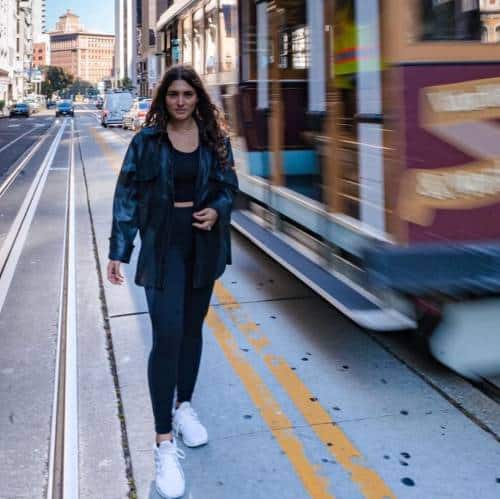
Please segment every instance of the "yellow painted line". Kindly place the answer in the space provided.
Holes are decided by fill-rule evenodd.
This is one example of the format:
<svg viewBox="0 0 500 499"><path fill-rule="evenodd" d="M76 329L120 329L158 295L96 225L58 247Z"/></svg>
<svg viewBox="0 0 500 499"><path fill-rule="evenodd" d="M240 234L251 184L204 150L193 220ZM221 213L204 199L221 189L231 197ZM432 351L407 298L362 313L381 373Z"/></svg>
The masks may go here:
<svg viewBox="0 0 500 499"><path fill-rule="evenodd" d="M101 149L108 162L110 166L117 174L120 172L121 164L123 160L123 156L113 149L101 134L93 127L89 126L90 131L94 139Z"/></svg>
<svg viewBox="0 0 500 499"><path fill-rule="evenodd" d="M283 358L273 355L263 353L263 349L271 344L269 339L262 334L259 327L252 321L246 320L237 301L225 287L218 281L215 287L215 292L219 301L228 312L232 321L245 336L255 349L262 357L266 365L273 374L321 441L340 465L349 473L352 480L359 488L364 497L371 499L392 499L396 497L389 487L375 471L357 462L363 459L362 454L348 438L337 424L333 422L331 416L309 390L299 377L291 368Z"/></svg>
<svg viewBox="0 0 500 499"><path fill-rule="evenodd" d="M319 474L320 468L310 463L305 454L302 444L292 430L293 424L283 412L269 389L247 360L243 358L236 342L232 334L211 307L206 318L206 324L213 332L215 338L233 368L240 378L255 405L281 448L285 453L310 496L315 499L334 499L333 495L328 492L328 482L327 478Z"/></svg>

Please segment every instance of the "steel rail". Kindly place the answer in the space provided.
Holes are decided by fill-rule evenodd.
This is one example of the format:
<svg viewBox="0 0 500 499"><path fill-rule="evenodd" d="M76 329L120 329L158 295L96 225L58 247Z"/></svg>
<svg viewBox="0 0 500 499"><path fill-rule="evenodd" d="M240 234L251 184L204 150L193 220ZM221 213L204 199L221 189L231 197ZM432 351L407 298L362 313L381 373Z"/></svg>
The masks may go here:
<svg viewBox="0 0 500 499"><path fill-rule="evenodd" d="M76 288L75 199L75 143L74 122L71 120L70 159L66 196L66 205L63 260L62 264L59 309L56 364L49 460L49 479L47 491L47 499L75 499L79 498L78 433L78 383L77 360L77 315Z"/></svg>

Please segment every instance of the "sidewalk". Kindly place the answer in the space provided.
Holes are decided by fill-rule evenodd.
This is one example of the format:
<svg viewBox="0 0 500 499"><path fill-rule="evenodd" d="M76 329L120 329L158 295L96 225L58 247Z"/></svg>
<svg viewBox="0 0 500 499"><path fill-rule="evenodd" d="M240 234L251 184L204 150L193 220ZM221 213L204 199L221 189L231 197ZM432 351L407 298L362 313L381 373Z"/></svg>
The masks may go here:
<svg viewBox="0 0 500 499"><path fill-rule="evenodd" d="M235 234L233 241L233 263L217 284L204 330L204 348L200 372L193 402L209 432L210 444L198 449L187 449L183 465L187 482L186 499L288 499L317 498L358 499L376 497L419 499L423 497L496 498L500 450L497 442L412 371L271 260L256 252L248 242ZM111 201L121 160L131 137L100 128L93 116L79 117L78 124L101 280L97 280L95 262L84 205L80 205L79 233L82 241L79 264L79 323L81 450L81 498L126 497L127 481L133 477L138 499L155 498L153 455L154 428L147 382L147 362L151 344L151 330L143 289L133 285L137 245L130 265L123 265L127 283L120 287L110 285L105 278L111 215ZM110 374L106 333L112 340L114 357ZM442 468L432 463L446 462L447 480L443 480ZM78 195L85 195L82 177Z"/></svg>

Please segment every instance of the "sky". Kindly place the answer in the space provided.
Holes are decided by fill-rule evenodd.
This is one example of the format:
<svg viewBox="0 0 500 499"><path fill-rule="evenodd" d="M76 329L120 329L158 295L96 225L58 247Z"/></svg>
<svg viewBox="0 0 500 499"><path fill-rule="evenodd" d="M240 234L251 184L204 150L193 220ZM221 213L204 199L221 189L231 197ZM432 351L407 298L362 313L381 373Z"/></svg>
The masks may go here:
<svg viewBox="0 0 500 499"><path fill-rule="evenodd" d="M80 21L88 31L94 31L114 34L114 0L46 0L46 12L47 16L46 23L47 31L52 31L60 15L64 14L68 8L72 10L71 11L80 16Z"/></svg>

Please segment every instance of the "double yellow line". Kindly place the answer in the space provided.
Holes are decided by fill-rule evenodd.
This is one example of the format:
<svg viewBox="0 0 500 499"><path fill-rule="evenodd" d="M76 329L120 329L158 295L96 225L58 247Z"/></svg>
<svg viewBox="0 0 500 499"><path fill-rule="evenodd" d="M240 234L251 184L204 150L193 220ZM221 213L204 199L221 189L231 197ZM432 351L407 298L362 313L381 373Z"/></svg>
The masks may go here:
<svg viewBox="0 0 500 499"><path fill-rule="evenodd" d="M262 332L256 323L246 318L238 302L218 280L215 287L215 293L222 308L231 322L246 338L285 391L298 410L336 461L345 469L364 497L371 499L395 499L395 496L383 479L373 470L356 462L364 457L344 433L283 358L265 352L271 346L271 342ZM231 365L238 375L264 420L287 457L311 498L328 499L335 497L329 492L329 481L319 473L318 466L311 463L305 454L303 446L293 431L293 424L284 413L270 390L248 361L242 355L234 336L211 306L206 322L212 331L220 347Z"/></svg>

